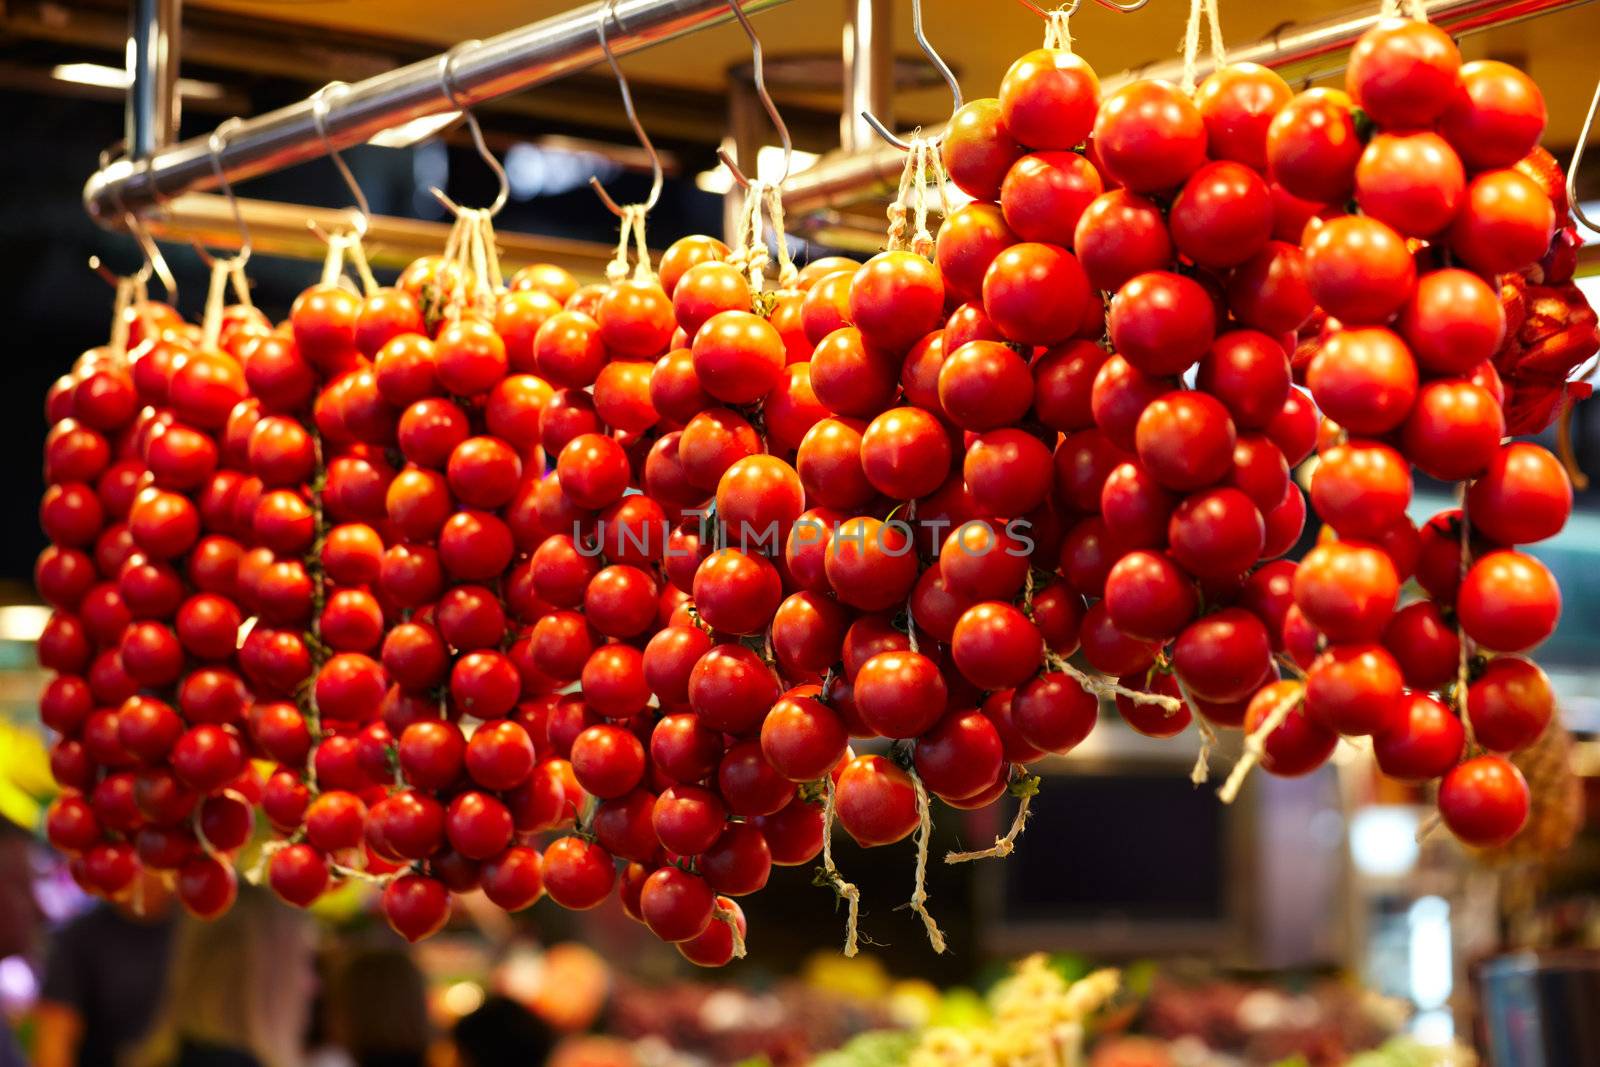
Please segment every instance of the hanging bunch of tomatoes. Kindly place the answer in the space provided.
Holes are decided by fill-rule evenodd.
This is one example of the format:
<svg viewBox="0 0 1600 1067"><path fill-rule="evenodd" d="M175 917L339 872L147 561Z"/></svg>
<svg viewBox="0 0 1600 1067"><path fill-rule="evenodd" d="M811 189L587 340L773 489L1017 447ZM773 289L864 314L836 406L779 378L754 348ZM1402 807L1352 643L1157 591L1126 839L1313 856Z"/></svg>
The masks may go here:
<svg viewBox="0 0 1600 1067"><path fill-rule="evenodd" d="M836 825L866 847L920 838L915 906L940 944L920 883L932 801L966 810L1032 791L1025 765L1083 742L1108 696L1131 728L1156 737L1240 727L1247 738L1226 799L1250 768L1303 775L1327 760L1341 737L1370 737L1380 769L1403 780L1437 781L1443 822L1469 844L1498 844L1522 826L1528 790L1504 755L1536 740L1554 710L1548 679L1523 654L1553 631L1560 597L1548 571L1518 547L1556 534L1572 507L1566 470L1539 445L1505 441L1508 379L1513 429L1539 430L1565 400L1568 373L1595 351L1594 316L1569 287L1574 240L1547 154L1538 88L1504 63L1462 63L1448 36L1420 21L1384 19L1355 46L1346 90L1292 91L1254 64L1219 68L1193 92L1147 79L1108 93L1061 36L1013 64L996 97L967 104L938 144L914 142L912 164L970 195L931 235L923 212L898 203L888 252L794 268L780 247L775 285L762 232L776 194L754 185L736 247L698 236L628 262L626 237L604 284L583 286L554 266L499 280L487 214L463 209L448 254L417 261L388 289L335 263L276 328L247 306L220 310L197 332L160 304L136 303L126 341L91 353L51 393L39 590L55 608L39 656L56 673L41 705L63 794L49 812L49 835L95 892L126 892L140 867L174 872L184 903L203 916L226 908L256 805L272 828L260 875L283 899L305 906L344 878L377 882L388 921L415 940L447 922L453 894L480 888L499 906L593 908L617 893L627 911L697 964L719 965L744 952L740 898L764 887L772 866L822 862L824 879L856 906L827 846ZM1416 528L1407 517L1414 471L1460 487L1461 505ZM1299 564L1288 560L1309 514L1291 471L1300 465L1323 534Z"/></svg>

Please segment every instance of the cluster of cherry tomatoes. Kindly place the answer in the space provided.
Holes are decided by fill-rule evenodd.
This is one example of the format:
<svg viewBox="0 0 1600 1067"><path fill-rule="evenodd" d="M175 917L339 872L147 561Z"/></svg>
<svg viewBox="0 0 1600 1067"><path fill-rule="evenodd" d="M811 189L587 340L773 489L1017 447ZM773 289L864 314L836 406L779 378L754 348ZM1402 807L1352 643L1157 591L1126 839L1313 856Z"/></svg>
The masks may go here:
<svg viewBox="0 0 1600 1067"><path fill-rule="evenodd" d="M1166 83L1139 80L1101 99L1095 73L1071 52L1046 47L1016 61L995 97L958 111L941 148L950 179L974 198L943 221L933 259L893 249L862 263L824 258L764 292L745 255L705 236L677 241L650 272L582 288L558 267L528 267L496 293L459 261L419 259L388 289L312 286L277 328L249 308L230 308L212 344L160 304L137 307L128 359L93 351L51 392L39 589L56 609L39 649L54 678L41 704L62 786L47 828L86 886L116 895L145 867L176 872L180 898L199 915L225 909L257 805L273 829L264 878L282 898L303 907L345 877L378 881L388 921L413 940L442 928L454 894L479 889L508 911L548 898L584 910L611 897L696 964L722 965L743 949L744 920L735 898L761 890L773 866L812 862L836 823L866 847L900 842L924 823L929 795L956 809L994 804L1034 760L1078 746L1095 726L1103 691L1134 730L1165 738L1202 719L1253 733L1266 771L1301 775L1327 760L1341 735L1371 735L1381 769L1405 780L1438 779L1445 823L1474 845L1507 840L1526 817L1527 786L1502 755L1534 741L1553 713L1549 682L1521 653L1550 635L1560 603L1548 571L1514 547L1554 535L1572 507L1563 468L1535 444L1505 443L1495 362L1506 332L1497 280L1546 256L1557 212L1535 154L1544 106L1529 79L1501 63L1462 64L1447 36L1424 24L1393 19L1361 39L1343 91L1292 92L1264 67L1225 67L1188 96ZM1413 470L1464 486L1464 506L1416 528L1406 516ZM1300 565L1282 559L1304 530L1307 502L1290 471L1316 452L1309 493L1325 533ZM1397 609L1401 583L1414 575L1426 596Z"/></svg>
<svg viewBox="0 0 1600 1067"><path fill-rule="evenodd" d="M1545 121L1543 99L1530 78L1501 62L1463 63L1448 35L1424 23L1394 18L1371 29L1354 48L1346 91L1317 89L1294 95L1277 74L1255 65L1228 66L1206 79L1191 100L1165 82L1133 82L1092 107L1093 76L1078 58L1046 49L1014 64L996 100L975 101L958 114L944 148L951 177L978 200L953 214L939 237L944 280L968 299L947 331L948 367L1007 345L1031 354L1035 420L1062 436L1055 447L1055 512L1065 520L1059 570L1077 593L1094 600L1077 635L1086 661L1127 685L1185 697L1180 713L1118 701L1131 727L1160 737L1185 728L1191 707L1214 725L1260 730L1262 766L1277 774L1305 774L1328 759L1341 736L1371 736L1380 769L1408 781L1439 780L1443 821L1469 844L1499 844L1517 833L1528 812L1527 784L1504 756L1535 741L1554 712L1548 679L1518 655L1549 637L1559 614L1559 591L1546 568L1512 547L1554 536L1571 512L1571 488L1560 462L1534 443L1506 443L1496 358L1507 342L1500 276L1540 270L1565 204L1537 140ZM1407 518L1413 471L1463 487L1463 505L1417 527ZM1302 534L1307 502L1289 472L1315 451L1310 500L1323 524L1319 543L1299 564L1279 559ZM1110 293L1105 345L1073 318L1093 288ZM1402 583L1414 576L1425 595L1397 610Z"/></svg>
<svg viewBox="0 0 1600 1067"><path fill-rule="evenodd" d="M137 357L131 362L109 347L90 350L47 397L46 488L39 515L50 543L36 563L36 586L54 610L38 643L40 664L57 672L41 697L41 718L59 736L51 749L51 769L64 791L47 812L48 839L73 857L71 871L85 887L109 897L131 891L141 868L172 874L182 904L198 915L214 916L232 904L236 885L229 856L248 842L264 789L241 732L253 702L238 641L246 614L238 576L252 539L250 510L242 501L241 442L228 431L248 389L236 352L247 338L268 332L266 319L250 308L229 309L216 345L201 345L199 333L163 304L144 304L129 310L128 341Z"/></svg>

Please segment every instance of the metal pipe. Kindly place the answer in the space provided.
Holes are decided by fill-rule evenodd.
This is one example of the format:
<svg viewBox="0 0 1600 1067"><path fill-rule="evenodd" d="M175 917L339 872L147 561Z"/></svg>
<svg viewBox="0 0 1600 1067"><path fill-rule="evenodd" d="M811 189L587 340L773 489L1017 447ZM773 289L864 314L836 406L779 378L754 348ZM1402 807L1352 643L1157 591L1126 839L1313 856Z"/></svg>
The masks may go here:
<svg viewBox="0 0 1600 1067"><path fill-rule="evenodd" d="M130 77L126 108L126 143L130 157L138 159L146 158L175 141L179 127L181 103L177 85L180 62L181 18L181 0L135 0L132 7L127 63Z"/></svg>
<svg viewBox="0 0 1600 1067"><path fill-rule="evenodd" d="M349 224L348 210L239 198L238 203L255 252L301 259L322 260L327 246L307 224L313 222L329 233ZM179 241L196 240L210 248L238 248L241 234L226 196L191 192L163 204L163 210L148 217L149 230L158 237ZM609 244L496 230L495 237L501 265L508 272L533 263L555 263L586 281L600 281L615 248ZM444 246L450 227L443 223L376 215L370 217L363 247L373 267L399 269L422 255L435 254Z"/></svg>
<svg viewBox="0 0 1600 1067"><path fill-rule="evenodd" d="M454 65L455 103L440 81L438 56L358 82L327 97L326 130L336 149L362 143L381 130L418 118L453 110L554 80L603 59L596 30L600 4L589 4L495 36L459 54ZM144 161L120 160L92 175L84 188L85 209L102 226L116 227L124 210L138 211L159 200L217 187L206 135L160 150ZM326 153L327 145L317 132L312 102L308 99L243 122L230 136L221 161L227 176L235 181L314 159ZM624 55L733 18L725 0L618 0L609 22L608 39L617 55ZM754 14L786 0L746 0L745 9Z"/></svg>
<svg viewBox="0 0 1600 1067"><path fill-rule="evenodd" d="M863 111L875 113L891 126L895 62L892 27L892 3L888 0L845 0L846 11L843 38L843 99L840 131L841 151L848 153L864 149L876 142L872 129L862 116Z"/></svg>
<svg viewBox="0 0 1600 1067"><path fill-rule="evenodd" d="M880 143L855 152L844 150L831 153L787 182L784 194L785 211L791 218L823 209L845 207L898 180L905 158L903 153L891 146ZM1338 72L1343 68L1343 53L1381 17L1371 4L1301 27L1287 27L1263 42L1227 49L1228 62L1253 62L1278 69L1291 68L1293 77L1310 79ZM1456 36L1505 25L1590 2L1586 0L1422 0L1431 20ZM1101 92L1108 93L1138 78L1179 79L1182 69L1181 60L1173 59L1104 79ZM1208 58L1199 63L1201 77L1212 69ZM941 127L925 131L925 136L938 136Z"/></svg>

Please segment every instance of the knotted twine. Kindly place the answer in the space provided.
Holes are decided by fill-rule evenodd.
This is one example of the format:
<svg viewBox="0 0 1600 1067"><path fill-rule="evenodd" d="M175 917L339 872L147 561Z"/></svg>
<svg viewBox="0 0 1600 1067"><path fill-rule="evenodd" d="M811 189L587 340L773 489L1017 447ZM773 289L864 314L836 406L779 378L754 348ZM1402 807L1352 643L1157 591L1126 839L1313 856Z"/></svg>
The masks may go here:
<svg viewBox="0 0 1600 1067"><path fill-rule="evenodd" d="M939 215L944 217L951 213L940 140L924 138L918 129L910 138L906 164L902 173L896 197L888 209L889 225L887 235L889 250L907 250L931 259L936 244L928 222L931 200L927 184L932 180L937 189Z"/></svg>
<svg viewBox="0 0 1600 1067"><path fill-rule="evenodd" d="M626 280L631 272L634 281L646 282L655 278L650 263L645 233L645 219L649 208L643 204L629 204L621 208L618 245L605 272L607 278L613 285ZM630 267L630 244L633 250L634 260Z"/></svg>
<svg viewBox="0 0 1600 1067"><path fill-rule="evenodd" d="M766 284L765 272L772 258L767 246L767 229L770 224L775 244L778 265L777 288L783 290L794 289L799 272L789 252L780 187L758 180L751 180L746 188L745 197L736 214L732 246L727 262L742 272L747 272L749 288L753 296L759 296Z"/></svg>
<svg viewBox="0 0 1600 1067"><path fill-rule="evenodd" d="M1044 48L1059 50L1070 54L1073 50L1069 21L1071 15L1077 6L1079 0L1047 13Z"/></svg>
<svg viewBox="0 0 1600 1067"><path fill-rule="evenodd" d="M492 317L503 283L493 225L493 209L461 207L435 189L435 193L455 214L456 220L447 239L443 261L456 269L444 272L446 284L441 286L429 311L430 319L438 314L451 321L458 320L463 311L470 310L486 317Z"/></svg>
<svg viewBox="0 0 1600 1067"><path fill-rule="evenodd" d="M1257 727L1246 736L1243 754L1218 792L1219 799L1226 804L1231 804L1235 799L1249 773L1261 760L1265 754L1265 739L1282 725L1292 710L1301 703L1304 697L1304 688L1296 685L1275 705L1269 710Z"/></svg>
<svg viewBox="0 0 1600 1067"><path fill-rule="evenodd" d="M1181 82L1182 91L1187 95L1192 95L1197 83L1199 47L1202 15L1206 22L1211 51L1212 71L1219 70L1227 65L1226 53L1220 28L1218 9L1218 0L1191 0L1190 11L1187 22L1183 50L1183 72Z"/></svg>
<svg viewBox="0 0 1600 1067"><path fill-rule="evenodd" d="M237 302L244 307L252 307L248 283L242 270L248 259L248 252L237 256L224 259L213 259L210 265L210 275L202 322L202 336L204 346L213 348L217 346L220 337L223 315L227 305L227 294L231 284Z"/></svg>

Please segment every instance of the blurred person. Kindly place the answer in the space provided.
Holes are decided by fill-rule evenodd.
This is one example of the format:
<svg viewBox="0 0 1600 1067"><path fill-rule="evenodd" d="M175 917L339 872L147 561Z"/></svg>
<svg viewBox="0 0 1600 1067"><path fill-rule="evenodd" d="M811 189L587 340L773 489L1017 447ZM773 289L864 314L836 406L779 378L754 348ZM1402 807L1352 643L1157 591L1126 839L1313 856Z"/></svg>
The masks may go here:
<svg viewBox="0 0 1600 1067"><path fill-rule="evenodd" d="M45 916L34 893L34 872L32 860L32 840L26 832L5 819L0 819L0 959L16 956L28 956L36 949L43 929ZM21 1067L26 1063L10 1026L0 1019L0 1067Z"/></svg>
<svg viewBox="0 0 1600 1067"><path fill-rule="evenodd" d="M348 1056L354 1067L424 1067L431 1038L424 976L404 947L366 947L334 963L325 993L327 1037Z"/></svg>
<svg viewBox="0 0 1600 1067"><path fill-rule="evenodd" d="M264 891L242 887L232 910L210 922L184 918L177 930L155 1030L130 1061L130 1067L300 1067L315 986L314 926L304 914L286 907Z"/></svg>
<svg viewBox="0 0 1600 1067"><path fill-rule="evenodd" d="M477 1008L457 1021L451 1034L457 1067L539 1067L548 1061L554 1045L553 1036L544 1022L518 1001L501 995L490 995Z"/></svg>
<svg viewBox="0 0 1600 1067"><path fill-rule="evenodd" d="M94 902L89 909L68 920L51 933L42 972L40 998L33 1011L35 1032L34 1067L112 1067L150 1031L165 974L173 926L171 893L157 877L146 873L127 900Z"/></svg>

